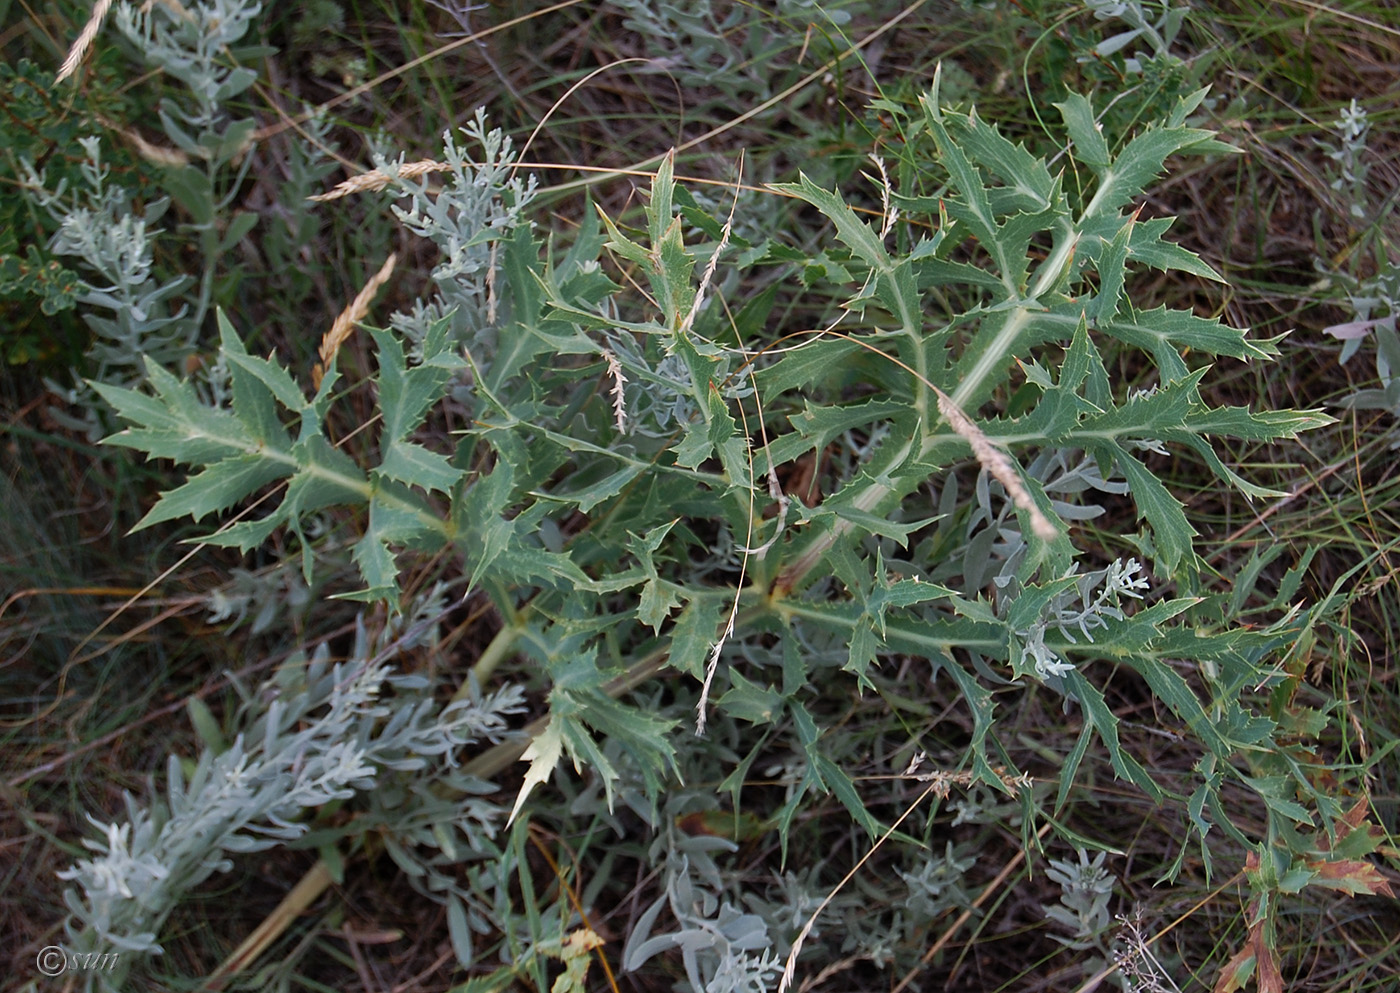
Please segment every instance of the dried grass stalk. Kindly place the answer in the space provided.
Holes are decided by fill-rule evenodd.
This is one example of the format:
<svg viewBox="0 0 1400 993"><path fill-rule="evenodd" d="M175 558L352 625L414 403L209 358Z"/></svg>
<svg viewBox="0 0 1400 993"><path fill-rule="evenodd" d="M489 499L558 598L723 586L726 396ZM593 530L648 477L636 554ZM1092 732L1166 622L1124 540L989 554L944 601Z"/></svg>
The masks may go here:
<svg viewBox="0 0 1400 993"><path fill-rule="evenodd" d="M626 415L624 387L627 382L620 363L613 353L605 349L603 353L612 382L610 390L617 429L620 434L626 434Z"/></svg>
<svg viewBox="0 0 1400 993"><path fill-rule="evenodd" d="M113 0L97 0L87 22L69 51L55 78L56 84L73 75L84 58L100 30Z"/></svg>
<svg viewBox="0 0 1400 993"><path fill-rule="evenodd" d="M320 360L312 371L313 387L319 389L325 373L333 364L340 348L353 332L354 325L367 316L370 304L378 290L389 277L396 263L396 254L391 254L385 261L380 270L370 279L338 317L322 339L319 350Z"/></svg>
<svg viewBox="0 0 1400 993"><path fill-rule="evenodd" d="M118 132L129 141L140 156L151 163L165 167L181 167L189 164L189 156L181 150L153 144L145 139L136 131L120 127L110 122L102 121L105 125Z"/></svg>
<svg viewBox="0 0 1400 993"><path fill-rule="evenodd" d="M309 200L319 202L327 202L357 193L377 191L385 189L394 177L384 171L376 169L345 180L327 193L310 196ZM426 159L411 163L406 163L398 169L396 175L401 178L413 178L432 172L449 168L448 164L434 160Z"/></svg>
<svg viewBox="0 0 1400 993"><path fill-rule="evenodd" d="M1044 541L1053 541L1060 532L1033 501L1008 458L954 402L948 395L935 387L938 409L955 433L968 442L980 464L1001 483L1015 506L1029 515L1034 533Z"/></svg>

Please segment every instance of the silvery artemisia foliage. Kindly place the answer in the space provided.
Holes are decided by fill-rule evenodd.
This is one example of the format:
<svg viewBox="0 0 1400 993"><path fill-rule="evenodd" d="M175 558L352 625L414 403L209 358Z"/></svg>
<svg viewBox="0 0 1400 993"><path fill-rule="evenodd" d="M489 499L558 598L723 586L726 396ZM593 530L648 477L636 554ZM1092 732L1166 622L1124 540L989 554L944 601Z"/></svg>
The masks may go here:
<svg viewBox="0 0 1400 993"><path fill-rule="evenodd" d="M472 743L501 741L508 733L507 718L523 710L523 693L515 685L442 706L435 701L428 679L394 672L390 664L395 655L422 639L431 626L431 619L412 620L375 638L359 625L352 659L335 663L324 645L309 659L299 653L288 660L271 680L245 695L236 723L240 730L226 750L208 746L190 772L178 755L169 757L164 803L157 799L145 806L127 793L125 817L107 824L90 817L102 837L83 841L94 854L59 875L77 885L64 895L73 915L67 923L68 947L74 952L160 953L161 924L182 898L211 875L232 868L231 856L293 843L308 832L307 816L331 800L349 800L365 792L387 826L412 829L400 822L414 810L390 812L379 790L396 790L397 773L418 773L430 766L450 777L461 748ZM90 973L89 980L118 989L136 955L124 954L120 974ZM494 825L493 815L470 804L466 809L483 831Z"/></svg>
<svg viewBox="0 0 1400 993"><path fill-rule="evenodd" d="M652 846L652 861L663 863L663 893L640 915L628 938L623 954L623 969L636 971L655 955L672 950L679 950L691 991L698 993L758 993L771 988L782 968L768 924L759 914L745 912L727 898L725 877L715 860L716 854L738 850L731 840L705 835L690 836L668 824ZM667 933L652 935L662 911L668 911L677 929Z"/></svg>
<svg viewBox="0 0 1400 993"><path fill-rule="evenodd" d="M1139 986L1134 977L1150 979L1155 968L1160 965L1147 947L1146 940L1139 946L1147 961L1139 969L1128 964L1138 956L1124 956L1123 942L1114 940L1114 924L1108 909L1116 887L1116 879L1104 866L1107 853L1100 851L1091 857L1085 849L1077 848L1077 860L1050 859L1045 875L1062 889L1059 904L1041 906L1046 918L1069 932L1068 936L1051 932L1051 938L1070 949L1092 953L1083 959L1081 967L1086 978L1104 974L1110 964L1119 965L1116 982L1127 991L1166 990L1154 983Z"/></svg>
<svg viewBox="0 0 1400 993"><path fill-rule="evenodd" d="M495 329L509 318L507 298L492 285L500 266L499 246L519 224L528 224L524 212L533 199L538 182L533 174L524 179L517 175L512 140L499 129L487 129L484 109L478 108L476 115L460 131L480 151L478 162L450 129L443 134L442 160L449 168L417 179L398 175L404 156L392 160L379 151L372 156L375 168L394 178L391 186L406 205L393 205L394 214L412 233L435 242L442 256L430 274L438 287L439 299L428 305L436 315L452 312L455 338L470 344L479 343L489 349L495 345ZM424 316L417 311L407 315L395 315L394 326L420 341L425 327Z"/></svg>
<svg viewBox="0 0 1400 993"><path fill-rule="evenodd" d="M1003 589L1023 563L1030 546L1003 488L984 468L978 473L973 486L973 503L964 531L967 542L967 553L962 563L964 588L971 592L983 589L991 582ZM1057 449L1040 453L1026 467L1026 474L1041 484L1056 515L1065 521L1091 520L1103 514L1104 508L1091 500L1095 493L1126 494L1128 484L1118 479L1105 479L1096 460L1072 449ZM954 507L957 496L956 480L950 477L940 507ZM941 579L944 573L935 571L932 576Z"/></svg>
<svg viewBox="0 0 1400 993"><path fill-rule="evenodd" d="M799 868L762 879L735 840L708 831L737 831L740 820L765 837L765 826L719 808L713 789L674 789L659 814L648 810L645 787L635 769L626 769L615 789L620 800L657 829L649 846L637 853L640 865L657 867L661 873L660 895L637 913L622 953L621 966L628 972L657 970L656 956L680 958L688 985L676 987L700 993L752 993L771 991L797 936L811 921L800 962L828 961L836 957L861 959L880 969L913 967L924 950L928 928L951 911L969 908L973 902L966 876L978 859L954 842L886 849L887 867L864 874L844 891L832 892L845 867L840 850L803 856ZM683 761L700 779L727 768L735 759L720 742L692 740ZM569 813L610 823L626 853L628 838L596 788L586 788L572 800ZM762 771L759 776L795 785L804 775L800 758Z"/></svg>
<svg viewBox="0 0 1400 993"><path fill-rule="evenodd" d="M610 0L609 5L624 15L624 25L645 41L648 64L642 71L665 72L688 90L715 88L732 98L765 99L781 86L775 84L785 66L779 58L807 43L840 51L849 43L839 29L851 21L851 7L870 9L873 3L818 3L813 0L783 0L764 6L761 17L742 5L727 5L703 0ZM808 26L815 24L824 29L807 36Z"/></svg>
<svg viewBox="0 0 1400 993"><path fill-rule="evenodd" d="M1369 167L1366 157L1370 123L1366 110L1353 98L1334 123L1338 137L1338 145L1327 150L1326 155L1335 165L1335 175L1330 184L1333 190L1345 193L1349 201L1348 206L1351 216L1359 219L1365 217L1369 206L1366 185Z"/></svg>
<svg viewBox="0 0 1400 993"><path fill-rule="evenodd" d="M1145 59L1166 57L1170 46L1183 24L1189 9L1185 6L1174 6L1171 1L1151 5L1155 8L1150 14L1140 0L1087 0L1087 5L1098 21L1121 20L1128 28L1109 37L1095 46L1094 53L1103 57L1125 50L1136 41L1145 42L1152 55L1141 57L1131 54L1125 56L1126 69L1131 73L1142 73ZM1088 61L1090 56L1080 56L1080 61Z"/></svg>
<svg viewBox="0 0 1400 993"><path fill-rule="evenodd" d="M1373 272L1363 277L1358 271L1371 260L1371 253L1358 252L1349 271L1335 269L1319 258L1315 266L1326 274L1323 285L1336 283L1354 320L1324 330L1343 341L1339 362L1346 363L1368 342L1375 342L1378 387L1356 390L1345 402L1355 408L1388 410L1400 417L1400 335L1395 324L1400 313L1400 260L1377 230ZM1343 205L1354 219L1366 219L1370 214L1368 138L1371 124L1366 111L1354 98L1334 123L1338 142L1325 153L1334 164L1330 187L1345 197ZM1396 435L1392 447L1400 447L1400 434Z"/></svg>
<svg viewBox="0 0 1400 993"><path fill-rule="evenodd" d="M43 171L36 171L30 162L21 163L28 195L60 223L49 247L55 254L79 259L84 269L78 303L90 309L83 318L97 335L89 354L94 363L93 378L119 386L140 381L145 359L173 366L191 352L198 333L197 325L186 317L187 308L179 302L181 292L194 281L188 276L176 276L162 282L153 273L153 246L161 230L156 225L170 204L167 198L149 204L138 215L125 188L109 182L110 171L102 160L100 138L90 137L78 140L85 157L81 166L82 187L72 189L63 182L50 191ZM54 385L54 390L85 407L92 404L91 392L81 386L70 390ZM95 421L71 425L95 432Z"/></svg>
<svg viewBox="0 0 1400 993"><path fill-rule="evenodd" d="M250 67L229 65L226 49L240 42L263 7L261 2L245 0L205 0L182 5L178 12L161 3L143 4L121 3L113 16L116 27L136 45L146 59L186 85L194 100L193 107L185 108L171 101L164 101L161 115L168 131L172 128L166 114L177 116L183 124L202 130L213 127L221 117L223 103L255 82L258 74Z"/></svg>
<svg viewBox="0 0 1400 993"><path fill-rule="evenodd" d="M1072 644L1077 644L1076 633L1093 643L1093 630L1107 627L1109 619L1122 621L1125 616L1120 606L1124 598L1142 600L1150 585L1137 559L1116 560L1104 569L1077 576L1078 564L1073 567L1066 579L1073 579L1073 583L1056 593L1042 606L1040 615L1026 629L1016 629L1015 634L1022 640L1020 668L1031 670L1043 680L1061 676L1074 669L1074 665L1045 644L1046 633L1052 628Z"/></svg>
<svg viewBox="0 0 1400 993"><path fill-rule="evenodd" d="M1082 949L1093 947L1094 941L1104 935L1111 922L1108 905L1116 884L1110 873L1103 867L1107 853L1101 851L1091 858L1085 849L1078 849L1077 862L1051 859L1047 876L1061 886L1061 905L1044 906L1046 916L1071 930L1072 938L1053 937L1071 947Z"/></svg>
<svg viewBox="0 0 1400 993"><path fill-rule="evenodd" d="M904 867L896 866L897 879L863 878L858 891L831 894L839 872L821 873L820 859L800 874L788 872L765 885L727 868L727 857L739 849L732 840L711 835L689 835L666 824L651 847L650 862L663 864L663 893L637 917L623 952L622 965L627 972L642 969L652 957L679 950L691 991L742 993L773 989L793 941L815 915L800 961L834 954L866 960L879 969L910 967L917 959L930 926L949 911L969 908L973 902L964 877L977 861L947 841L941 850L911 849Z"/></svg>
<svg viewBox="0 0 1400 993"><path fill-rule="evenodd" d="M22 161L28 195L61 223L50 247L55 254L78 258L86 271L77 303L91 309L83 316L96 335L89 354L95 366L86 373L97 382L124 387L144 380L144 361L178 366L194 351L210 301L215 264L230 245L220 243L215 219L229 201L217 199L215 179L248 142L254 121L231 119L223 106L257 80L253 69L229 64L229 49L243 38L262 5L244 0L203 0L175 9L163 4L118 4L112 18L117 30L132 42L141 57L184 85L160 103L159 118L170 143L199 165L168 165L166 186L195 218L189 229L199 232L204 260L202 279L180 274L164 278L154 271L153 246L166 232L157 226L171 202L167 197L146 204L138 214L126 189L109 182L109 171L102 163L98 137L82 139L84 188L48 190L43 173ZM69 389L50 383L55 392L87 413L80 420L55 412L61 421L97 436L99 423L93 392L82 385Z"/></svg>

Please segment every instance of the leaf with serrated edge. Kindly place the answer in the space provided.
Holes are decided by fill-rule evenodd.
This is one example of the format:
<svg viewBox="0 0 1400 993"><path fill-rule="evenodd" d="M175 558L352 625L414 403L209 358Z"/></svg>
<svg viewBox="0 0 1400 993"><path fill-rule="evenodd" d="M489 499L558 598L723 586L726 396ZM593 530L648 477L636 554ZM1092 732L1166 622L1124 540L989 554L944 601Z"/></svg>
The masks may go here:
<svg viewBox="0 0 1400 993"><path fill-rule="evenodd" d="M535 786L547 782L563 754L563 726L565 719L554 713L546 726L530 743L521 756L521 760L529 762L530 766L525 775L507 824L512 823Z"/></svg>
<svg viewBox="0 0 1400 993"><path fill-rule="evenodd" d="M1093 110L1087 98L1077 93L1070 93L1064 103L1053 104L1060 112L1070 137L1074 144L1074 159L1089 166L1100 176L1112 161L1109 149L1100 126L1094 118Z"/></svg>

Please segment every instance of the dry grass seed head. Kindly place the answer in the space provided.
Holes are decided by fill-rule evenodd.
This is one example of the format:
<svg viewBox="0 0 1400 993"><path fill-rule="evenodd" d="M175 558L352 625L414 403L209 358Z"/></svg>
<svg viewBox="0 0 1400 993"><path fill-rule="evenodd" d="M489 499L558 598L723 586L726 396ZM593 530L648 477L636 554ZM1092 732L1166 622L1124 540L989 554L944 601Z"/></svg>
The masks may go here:
<svg viewBox="0 0 1400 993"><path fill-rule="evenodd" d="M93 7L90 17L70 49L55 78L56 84L73 75L84 58L100 30L113 0L97 0Z"/></svg>
<svg viewBox="0 0 1400 993"><path fill-rule="evenodd" d="M318 389L326 371L330 368L341 346L351 336L355 324L367 317L369 306L378 290L389 277L396 263L396 254L391 254L385 261L380 270L370 279L338 317L322 339L319 350L320 360L314 368L312 374L313 386Z"/></svg>
<svg viewBox="0 0 1400 993"><path fill-rule="evenodd" d="M379 191L385 189L394 177L379 169L374 169L343 181L327 193L310 196L308 200L318 202L327 202L357 193ZM448 164L429 159L403 164L396 172L398 178L414 178L432 172L449 168Z"/></svg>
<svg viewBox="0 0 1400 993"><path fill-rule="evenodd" d="M1001 483L1015 506L1030 517L1032 528L1036 536L1046 541L1053 541L1059 534L1058 530L1034 502L1008 459L953 401L949 395L934 387L939 410L954 432L968 442L982 467Z"/></svg>
<svg viewBox="0 0 1400 993"><path fill-rule="evenodd" d="M627 382L619 361L611 351L604 349L603 354L612 382L610 393L613 404L616 428L621 435L626 433L626 415L624 387Z"/></svg>

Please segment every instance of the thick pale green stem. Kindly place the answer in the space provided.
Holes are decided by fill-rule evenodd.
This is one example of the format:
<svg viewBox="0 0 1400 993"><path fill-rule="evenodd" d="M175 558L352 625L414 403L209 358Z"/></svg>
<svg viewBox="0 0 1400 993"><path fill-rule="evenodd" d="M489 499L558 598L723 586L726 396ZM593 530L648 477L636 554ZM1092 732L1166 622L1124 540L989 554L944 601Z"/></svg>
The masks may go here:
<svg viewBox="0 0 1400 993"><path fill-rule="evenodd" d="M987 377L1004 364L1014 344L1034 314L1028 301L1015 309L971 371L956 388L952 396L960 407L979 392ZM828 551L855 526L845 519L837 519L829 530L812 538L782 569L773 587L773 596L783 598L800 586L807 575L822 562ZM917 475L909 474L885 483L873 482L853 498L851 504L855 509L878 515L889 513L923 481ZM919 439L908 439L884 465L892 468L904 460L917 443L920 458L945 440L945 436L932 434L927 420L922 419Z"/></svg>
<svg viewBox="0 0 1400 993"><path fill-rule="evenodd" d="M772 595L776 598L785 597L800 585L803 580L823 559L832 546L855 525L843 518L837 518L829 530L815 536L792 558L779 574L773 585ZM910 477L902 477L889 483L873 482L850 502L853 508L862 512L879 513L886 511L915 488L920 480ZM904 461L914 447L915 439L905 439L903 443L878 460L883 466L892 469Z"/></svg>
<svg viewBox="0 0 1400 993"><path fill-rule="evenodd" d="M1024 303L1015 309L997 333L991 344L980 356L971 370L955 388L950 395L956 405L970 414L969 401L977 395L986 379L991 373L1004 367L1012 347L1031 319L1032 313L1028 304Z"/></svg>
<svg viewBox="0 0 1400 993"><path fill-rule="evenodd" d="M508 658L523 628L517 617L517 622L503 627L485 648L471 670L474 680L465 680L452 697L453 703L468 698L473 681L479 686L488 679L501 662Z"/></svg>

